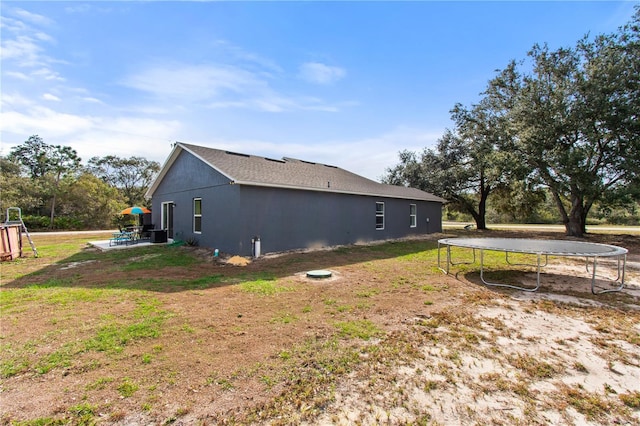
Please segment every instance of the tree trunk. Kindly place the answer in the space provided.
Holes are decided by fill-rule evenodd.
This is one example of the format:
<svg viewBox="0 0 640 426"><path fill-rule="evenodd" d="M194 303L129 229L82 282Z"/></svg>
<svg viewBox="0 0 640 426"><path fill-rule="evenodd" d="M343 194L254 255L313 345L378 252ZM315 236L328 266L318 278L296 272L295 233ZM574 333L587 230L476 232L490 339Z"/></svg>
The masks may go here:
<svg viewBox="0 0 640 426"><path fill-rule="evenodd" d="M566 231L566 235L581 238L584 236L585 227L584 223L580 217L575 217L571 214L569 222L565 224Z"/></svg>
<svg viewBox="0 0 640 426"><path fill-rule="evenodd" d="M558 193L552 188L550 188L553 197L557 207L563 223L566 227L570 220L568 214L567 214L561 199Z"/></svg>
<svg viewBox="0 0 640 426"><path fill-rule="evenodd" d="M54 227L55 208L56 206L56 195L55 192L52 198L51 204L50 223L50 229L53 229Z"/></svg>
<svg viewBox="0 0 640 426"><path fill-rule="evenodd" d="M478 215L476 219L476 226L478 230L486 230L486 206L488 197L492 189L484 184L484 173L482 173L481 180L481 185L480 198L478 206Z"/></svg>
<svg viewBox="0 0 640 426"><path fill-rule="evenodd" d="M586 230L586 213L582 201L580 197L572 197L572 207L568 217L569 221L565 223L566 233L567 236L570 236L582 238Z"/></svg>
<svg viewBox="0 0 640 426"><path fill-rule="evenodd" d="M476 224L476 228L480 230L486 229L486 222L485 218L486 206L486 199L484 203L481 201L478 206L478 211L475 210L475 206L463 198L458 198L458 202L462 205L462 210L470 214L473 218Z"/></svg>
<svg viewBox="0 0 640 426"><path fill-rule="evenodd" d="M478 207L478 214L476 218L475 217L476 223L476 228L479 230L487 230L486 223L486 202L487 196L481 193L481 198Z"/></svg>
<svg viewBox="0 0 640 426"><path fill-rule="evenodd" d="M61 176L61 172L59 171L56 177L52 200L51 205L50 226L51 229L55 228L54 227L54 223L55 213L56 203L57 193L59 188Z"/></svg>
<svg viewBox="0 0 640 426"><path fill-rule="evenodd" d="M479 215L476 219L476 228L479 230L485 230L487 229L486 224L486 220L484 215Z"/></svg>

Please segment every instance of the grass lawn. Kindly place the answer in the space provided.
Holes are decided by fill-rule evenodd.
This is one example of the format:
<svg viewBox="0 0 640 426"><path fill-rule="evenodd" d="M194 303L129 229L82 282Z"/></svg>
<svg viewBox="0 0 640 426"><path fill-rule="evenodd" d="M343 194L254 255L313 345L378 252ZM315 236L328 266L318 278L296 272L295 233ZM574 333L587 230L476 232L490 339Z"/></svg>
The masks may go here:
<svg viewBox="0 0 640 426"><path fill-rule="evenodd" d="M535 294L483 287L479 282L476 265L455 266L452 275L443 275L437 264L437 238L468 235L464 230L451 230L444 234L417 239L265 257L237 267L201 248L154 246L102 252L87 247L87 241L104 239L104 235L39 235L34 238L40 257L34 258L26 245L24 258L2 264L0 290L0 424L22 425L105 424L425 424L636 424L640 423L640 282L640 235L589 235L590 241L622 245L630 250L626 292L594 296L589 293L590 276L577 261L555 258L543 277L543 287ZM531 270L505 265L503 254L489 253L484 261L494 280L532 280ZM323 280L308 279L305 272L318 269L329 269L334 276ZM487 231L485 236L532 236L518 231ZM536 233L537 238L563 238L561 233ZM458 251L456 260L472 259L469 252Z"/></svg>

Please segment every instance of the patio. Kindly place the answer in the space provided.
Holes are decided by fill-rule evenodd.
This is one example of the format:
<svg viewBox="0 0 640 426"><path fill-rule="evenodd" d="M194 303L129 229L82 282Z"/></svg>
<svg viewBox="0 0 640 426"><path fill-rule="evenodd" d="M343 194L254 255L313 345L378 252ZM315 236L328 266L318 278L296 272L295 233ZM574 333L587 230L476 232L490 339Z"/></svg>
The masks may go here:
<svg viewBox="0 0 640 426"><path fill-rule="evenodd" d="M125 249L137 247L141 247L155 245L162 245L167 243L153 243L147 240L134 242L129 244L119 244L113 245L108 238L107 240L93 241L88 242L88 244L102 251Z"/></svg>

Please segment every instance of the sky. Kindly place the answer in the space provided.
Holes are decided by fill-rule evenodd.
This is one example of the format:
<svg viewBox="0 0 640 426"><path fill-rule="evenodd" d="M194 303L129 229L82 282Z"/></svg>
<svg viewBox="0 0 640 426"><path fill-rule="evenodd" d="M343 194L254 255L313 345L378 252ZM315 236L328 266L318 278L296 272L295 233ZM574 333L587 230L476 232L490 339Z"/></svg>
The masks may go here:
<svg viewBox="0 0 640 426"><path fill-rule="evenodd" d="M143 157L164 164L175 141L273 158L290 157L338 166L376 181L399 162L398 153L403 150L419 151L434 147L447 128L451 128L450 111L457 102L469 107L478 101L489 80L512 60L523 60L534 44L548 44L550 48L573 47L582 36L612 33L631 20L637 1L539 2L332 1L324 2L222 1L218 2L120 1L5 1L0 2L1 27L0 31L0 156L37 134L48 144L73 147L85 163L93 156Z"/></svg>

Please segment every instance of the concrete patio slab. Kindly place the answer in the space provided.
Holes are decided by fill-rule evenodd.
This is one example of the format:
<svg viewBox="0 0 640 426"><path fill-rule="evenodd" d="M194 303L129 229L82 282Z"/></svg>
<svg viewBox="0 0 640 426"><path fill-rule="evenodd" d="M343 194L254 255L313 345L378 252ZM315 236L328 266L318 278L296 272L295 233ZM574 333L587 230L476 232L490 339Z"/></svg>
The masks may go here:
<svg viewBox="0 0 640 426"><path fill-rule="evenodd" d="M88 244L102 251L116 250L121 249L125 249L155 245L162 245L167 243L152 243L148 241L141 241L134 243L128 244L124 244L110 245L110 240L101 240L99 241L92 241L88 242Z"/></svg>

